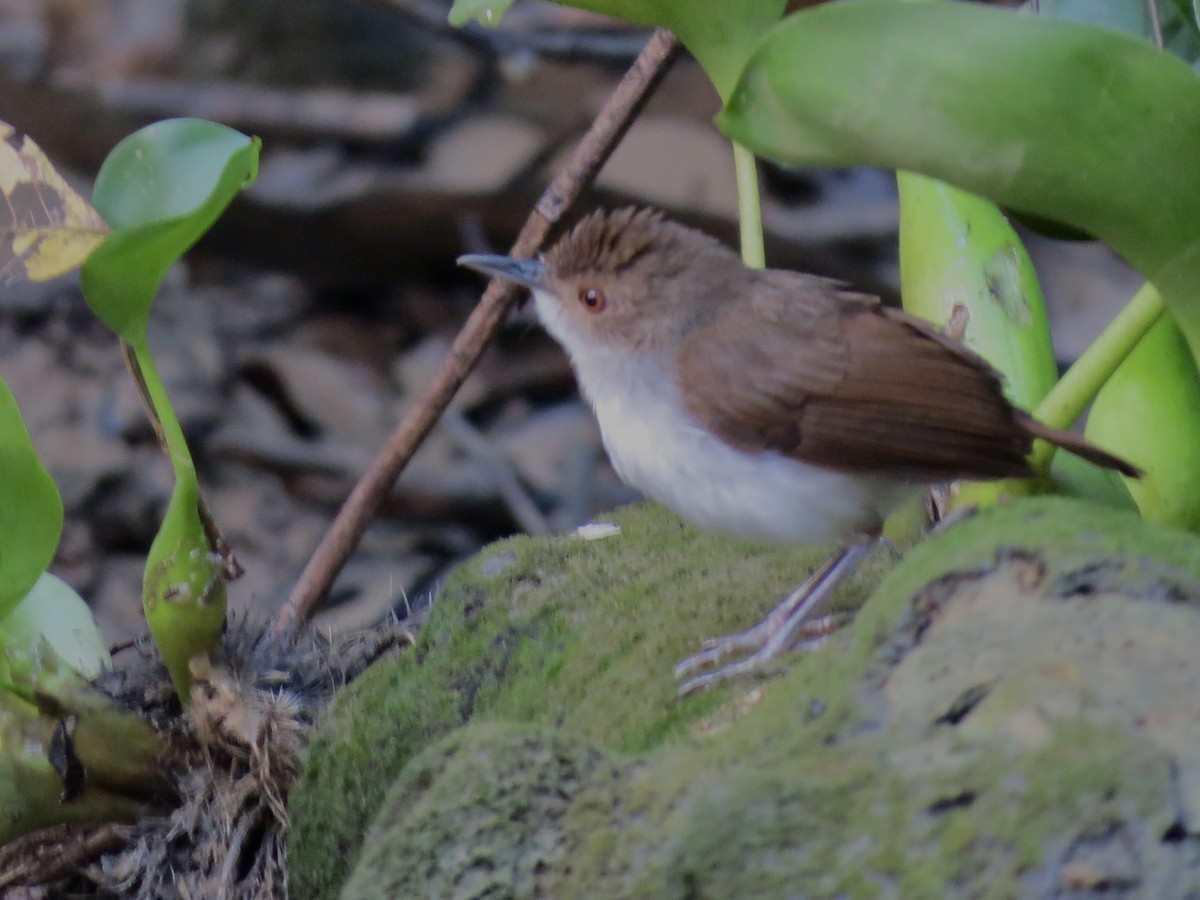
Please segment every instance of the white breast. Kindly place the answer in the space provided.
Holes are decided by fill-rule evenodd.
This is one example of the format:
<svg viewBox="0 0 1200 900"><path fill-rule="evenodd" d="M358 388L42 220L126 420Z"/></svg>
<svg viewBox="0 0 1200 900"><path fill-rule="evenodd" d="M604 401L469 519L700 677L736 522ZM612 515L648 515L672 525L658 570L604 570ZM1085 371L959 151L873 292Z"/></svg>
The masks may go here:
<svg viewBox="0 0 1200 900"><path fill-rule="evenodd" d="M642 355L615 351L579 341L567 324L557 319L562 313L553 297L536 298L543 322L569 351L583 391L596 412L607 452L620 478L701 528L751 537L801 543L820 542L876 530L888 514L920 488L882 478L843 474L801 463L774 452L750 454L732 447L696 423L686 414L674 376L664 365Z"/></svg>

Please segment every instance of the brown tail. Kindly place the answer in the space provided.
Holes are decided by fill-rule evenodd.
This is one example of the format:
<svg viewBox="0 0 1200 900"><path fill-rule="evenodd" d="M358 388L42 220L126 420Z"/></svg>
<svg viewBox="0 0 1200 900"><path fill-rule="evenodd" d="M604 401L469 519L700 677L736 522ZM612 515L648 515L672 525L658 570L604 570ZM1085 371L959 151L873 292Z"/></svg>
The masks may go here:
<svg viewBox="0 0 1200 900"><path fill-rule="evenodd" d="M1045 440L1094 464L1103 468L1116 470L1127 477L1140 478L1143 473L1140 469L1119 457L1105 451L1072 433L1047 426L1030 417L1025 417L1024 424L1028 432L1037 438Z"/></svg>

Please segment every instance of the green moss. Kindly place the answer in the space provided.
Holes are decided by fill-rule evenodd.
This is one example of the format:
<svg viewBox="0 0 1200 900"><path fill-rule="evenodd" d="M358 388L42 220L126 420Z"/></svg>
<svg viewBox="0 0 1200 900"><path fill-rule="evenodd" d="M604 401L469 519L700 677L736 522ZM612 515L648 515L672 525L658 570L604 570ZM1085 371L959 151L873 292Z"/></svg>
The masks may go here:
<svg viewBox="0 0 1200 900"><path fill-rule="evenodd" d="M821 556L695 535L652 506L619 512L622 536L602 541L516 539L490 548L451 579L415 652L376 668L342 695L319 730L301 786L294 794L293 890L300 896L333 896L356 856L369 816L377 814L349 897L369 897L377 881L402 896L455 892L459 896L646 897L1026 897L1060 892L1065 863L1082 858L1102 875L1122 846L1134 847L1145 896L1183 896L1200 877L1185 848L1159 840L1189 801L1177 784L1200 770L1195 720L1172 715L1171 697L1194 696L1200 665L1186 649L1200 643L1200 623L1185 601L1200 598L1200 542L1116 513L1073 502L1032 498L967 521L919 547L885 580L851 629L834 637L824 651L790 660L787 672L758 693L745 683L676 703L670 664L695 648L698 638L751 624ZM858 602L890 560L884 553L843 592L843 602Z"/></svg>
<svg viewBox="0 0 1200 900"><path fill-rule="evenodd" d="M343 895L358 900L392 900L399 897L500 897L544 895L543 885L552 872L568 864L576 849L557 824L589 783L613 781L619 770L599 751L555 731L522 726L494 724L467 726L416 755L381 802L379 813L364 844L359 864Z"/></svg>
<svg viewBox="0 0 1200 900"><path fill-rule="evenodd" d="M638 503L608 517L622 528L619 536L589 542L573 536L539 540L520 537L494 544L454 574L437 600L415 651L381 663L341 694L317 730L302 777L288 801L295 828L290 849L292 886L303 897L332 897L355 858L370 814L405 763L426 744L470 719L542 723L563 728L581 739L618 752L637 753L686 735L691 724L729 699L734 686L676 703L672 663L696 650L703 638L749 627L835 549L775 547L695 532L659 506ZM882 547L834 597L833 608L857 608L896 556Z"/></svg>
<svg viewBox="0 0 1200 900"><path fill-rule="evenodd" d="M888 630L900 606L920 588L947 571L969 571L993 564L998 548L1037 548L1064 570L1084 559L1092 561L1110 555L1127 559L1141 557L1177 569L1200 581L1200 540L1193 534L1145 522L1134 512L1062 497L1046 496L1002 504L983 515L971 516L924 541L906 554L903 564L879 585L879 591L866 616L873 626ZM869 637L873 628L863 627L859 633Z"/></svg>
<svg viewBox="0 0 1200 900"><path fill-rule="evenodd" d="M383 787L397 776L404 763L431 740L461 723L461 712L454 694L444 690L415 663L415 655L407 653L393 665L372 667L356 681L357 690L381 700L377 711L357 704L337 703L330 709L307 750L307 762L289 800L292 828L291 846L299 848L306 864L290 869L290 893L299 897L336 897L361 840L361 828L376 812Z"/></svg>

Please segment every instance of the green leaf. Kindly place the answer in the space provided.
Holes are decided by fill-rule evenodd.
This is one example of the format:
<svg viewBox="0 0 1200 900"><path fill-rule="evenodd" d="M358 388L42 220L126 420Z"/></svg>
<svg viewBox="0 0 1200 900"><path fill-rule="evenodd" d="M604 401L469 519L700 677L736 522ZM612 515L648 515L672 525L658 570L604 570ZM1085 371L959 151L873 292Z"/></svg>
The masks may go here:
<svg viewBox="0 0 1200 900"><path fill-rule="evenodd" d="M5 646L31 646L43 640L57 656L85 678L95 678L111 661L107 648L87 604L69 585L50 573L44 572L16 607L0 623Z"/></svg>
<svg viewBox="0 0 1200 900"><path fill-rule="evenodd" d="M1155 41L1147 0L1042 0L1039 6L1039 15L1050 18L1064 19L1119 30L1151 42ZM1194 65L1200 54L1200 38L1193 12L1193 0L1154 0L1158 16L1159 33L1163 40L1164 49Z"/></svg>
<svg viewBox="0 0 1200 900"><path fill-rule="evenodd" d="M1200 28L1200 0L1172 0L1175 8L1181 17L1190 24L1193 29Z"/></svg>
<svg viewBox="0 0 1200 900"><path fill-rule="evenodd" d="M1042 291L1032 263L1018 235L995 204L938 181L906 171L896 174L899 191L901 287L904 308L941 328L959 308L967 315L963 342L1003 374L1007 396L1018 406L1029 411L1045 397L1057 380L1057 368ZM993 505L999 497L1033 492L1036 483L1025 478L1007 481L959 485L951 500L953 507Z"/></svg>
<svg viewBox="0 0 1200 900"><path fill-rule="evenodd" d="M0 379L0 619L8 615L33 587L53 557L61 532L63 520L63 507L60 494L47 471L40 464L15 400L5 384Z"/></svg>
<svg viewBox="0 0 1200 900"><path fill-rule="evenodd" d="M1038 14L1045 17L1075 21L1126 32L1144 38L1151 37L1151 22L1146 0L1040 0Z"/></svg>
<svg viewBox="0 0 1200 900"><path fill-rule="evenodd" d="M107 157L98 175L92 203L115 231L92 253L83 267L82 286L87 301L98 317L117 334L134 344L144 337L150 307L168 269L208 230L240 190L252 183L256 176L260 141L219 124L195 119L170 119L150 125L122 141Z"/></svg>
<svg viewBox="0 0 1200 900"><path fill-rule="evenodd" d="M557 1L565 5L604 14L633 23L669 28L699 62L723 99L729 97L746 60L757 41L783 14L787 0L572 0L568 2Z"/></svg>
<svg viewBox="0 0 1200 900"><path fill-rule="evenodd" d="M1125 484L1122 475L1112 470L1102 469L1070 453L1060 452L1053 456L1049 473L1051 492L1081 498L1093 503L1136 512L1138 508Z"/></svg>
<svg viewBox="0 0 1200 900"><path fill-rule="evenodd" d="M791 16L772 29L756 49L718 124L730 135L761 154L792 164L869 165L920 172L1021 212L1065 222L1103 239L1157 285L1195 355L1200 355L1200 310L1195 286L1200 283L1200 168L1194 164L1200 144L1200 83L1187 65L1143 42L1109 30L962 3L901 3L862 0L825 5Z"/></svg>
<svg viewBox="0 0 1200 900"><path fill-rule="evenodd" d="M1140 466L1144 472L1143 478L1124 480L1143 517L1147 520L1200 531L1200 396L1200 374L1176 325L1167 315L1156 323L1104 385L1092 404L1085 433L1088 439Z"/></svg>
<svg viewBox="0 0 1200 900"><path fill-rule="evenodd" d="M470 21L475 20L486 26L493 27L499 24L502 17L512 5L513 0L454 0L448 15L448 22L455 27L461 27Z"/></svg>
<svg viewBox="0 0 1200 900"><path fill-rule="evenodd" d="M1027 410L1035 407L1057 381L1057 368L1043 296L1033 265L1020 239L1001 211L992 203L923 176L899 172L901 285L905 309L941 327L959 305L969 315L963 342L1004 374L1006 393L1015 404Z"/></svg>
<svg viewBox="0 0 1200 900"><path fill-rule="evenodd" d="M222 574L211 558L207 536L199 517L196 475L189 451L146 341L146 327L151 305L167 269L203 235L242 188L256 177L260 142L222 125L193 119L175 119L153 124L126 139L114 149L100 170L93 203L116 231L93 253L84 267L82 285L88 302L99 317L126 341L140 371L142 389L154 412L177 480L165 519L150 549L143 586L143 602L150 628L182 700L186 702L190 686L189 659L214 647L224 624L225 588Z"/></svg>

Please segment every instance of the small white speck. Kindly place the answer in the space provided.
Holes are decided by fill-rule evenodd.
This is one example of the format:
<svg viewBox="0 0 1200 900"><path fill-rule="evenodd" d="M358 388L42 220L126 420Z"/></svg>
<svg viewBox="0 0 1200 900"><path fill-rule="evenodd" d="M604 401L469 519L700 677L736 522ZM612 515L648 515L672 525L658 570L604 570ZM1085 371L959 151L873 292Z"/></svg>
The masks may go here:
<svg viewBox="0 0 1200 900"><path fill-rule="evenodd" d="M576 529L575 535L584 540L597 540L611 537L619 535L622 532L620 526L614 523L602 522L593 522L581 526Z"/></svg>

